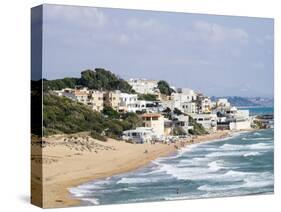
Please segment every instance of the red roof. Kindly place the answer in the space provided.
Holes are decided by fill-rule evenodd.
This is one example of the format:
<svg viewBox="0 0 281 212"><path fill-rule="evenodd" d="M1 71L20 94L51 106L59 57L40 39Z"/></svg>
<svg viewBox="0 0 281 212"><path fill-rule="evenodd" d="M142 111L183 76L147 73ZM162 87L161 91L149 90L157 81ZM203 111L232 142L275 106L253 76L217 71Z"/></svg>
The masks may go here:
<svg viewBox="0 0 281 212"><path fill-rule="evenodd" d="M146 118L147 117L152 117L150 118L155 117L160 117L161 115L162 114L148 113L146 114L144 114L141 116Z"/></svg>

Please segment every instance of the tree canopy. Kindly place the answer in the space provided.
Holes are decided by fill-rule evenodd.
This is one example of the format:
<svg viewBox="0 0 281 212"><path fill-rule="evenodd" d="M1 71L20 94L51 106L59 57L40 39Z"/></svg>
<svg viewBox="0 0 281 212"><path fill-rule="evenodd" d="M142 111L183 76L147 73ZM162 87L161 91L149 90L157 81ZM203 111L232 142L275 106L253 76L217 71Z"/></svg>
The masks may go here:
<svg viewBox="0 0 281 212"><path fill-rule="evenodd" d="M84 86L90 88L88 89L105 90L120 90L123 92L130 93L134 93L134 91L130 85L124 80L107 70L100 68L96 68L95 70L91 70L89 69L81 72L81 77L79 78L67 78L52 80L45 80L43 81L43 85L44 91L51 90L60 90L64 88L73 88L76 86Z"/></svg>
<svg viewBox="0 0 281 212"><path fill-rule="evenodd" d="M170 88L169 84L165 81L164 80L160 80L158 83L158 88L161 94L164 94L169 96L172 94L170 93L176 92L171 88Z"/></svg>
<svg viewBox="0 0 281 212"><path fill-rule="evenodd" d="M154 101L158 100L157 99L157 96L153 94L138 94L138 100Z"/></svg>

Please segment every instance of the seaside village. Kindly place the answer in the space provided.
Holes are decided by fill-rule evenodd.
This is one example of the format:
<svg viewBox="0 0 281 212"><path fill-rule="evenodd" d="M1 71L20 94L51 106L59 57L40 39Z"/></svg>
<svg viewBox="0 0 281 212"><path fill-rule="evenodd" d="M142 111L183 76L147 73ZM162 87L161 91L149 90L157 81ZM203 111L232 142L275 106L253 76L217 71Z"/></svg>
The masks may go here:
<svg viewBox="0 0 281 212"><path fill-rule="evenodd" d="M101 112L105 106L109 106L120 113L125 112L129 112L138 113L142 119L142 126L135 129L124 131L122 135L122 140L135 143L143 143L148 142L152 143L156 141L168 141L172 142L181 139L190 137L188 133L194 129L190 122L190 116L196 122L202 125L207 132L211 133L220 130L246 130L251 128L252 121L249 115L249 110L240 110L230 104L227 99L221 98L214 102L209 97L188 88L180 88L170 87L175 91L169 96L161 94L157 86L158 80L135 79L131 79L127 81L132 87L136 93L135 94L123 93L118 90L112 91L91 90L85 87L77 87L73 89L68 88L61 90L56 90L52 92L59 96L63 96L75 101L77 101L89 106L92 110ZM152 94L157 96L157 101L148 101L138 99L138 94ZM172 134L175 128L180 128L181 132L176 135ZM169 118L163 115L167 110L171 112Z"/></svg>

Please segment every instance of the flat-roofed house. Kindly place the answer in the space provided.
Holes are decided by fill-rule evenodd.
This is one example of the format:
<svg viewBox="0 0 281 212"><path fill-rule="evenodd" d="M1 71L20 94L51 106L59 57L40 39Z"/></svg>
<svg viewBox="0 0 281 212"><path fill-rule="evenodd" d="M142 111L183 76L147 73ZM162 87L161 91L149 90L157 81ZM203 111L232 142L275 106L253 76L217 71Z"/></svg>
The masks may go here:
<svg viewBox="0 0 281 212"><path fill-rule="evenodd" d="M151 142L156 136L152 128L144 127L138 127L138 128L130 130L123 131L122 135L122 139L126 141L130 141L134 143L139 143L139 144Z"/></svg>
<svg viewBox="0 0 281 212"><path fill-rule="evenodd" d="M184 113L191 114L195 114L197 111L196 103L194 102L185 102L181 104L181 109Z"/></svg>
<svg viewBox="0 0 281 212"><path fill-rule="evenodd" d="M84 104L88 104L88 98L89 92L87 88L75 88L74 91L74 95L77 101L82 103Z"/></svg>
<svg viewBox="0 0 281 212"><path fill-rule="evenodd" d="M159 136L165 135L164 134L164 118L161 114L155 113L147 113L142 115L143 127L148 127L152 128L155 133Z"/></svg>
<svg viewBox="0 0 281 212"><path fill-rule="evenodd" d="M95 90L91 90L89 93L89 104L87 105L91 106L92 109L96 111L100 111L99 112L103 110L104 106L104 93L103 91Z"/></svg>
<svg viewBox="0 0 281 212"><path fill-rule="evenodd" d="M206 130L211 131L216 131L217 127L217 115L215 114L190 114L193 119L198 123L202 125Z"/></svg>
<svg viewBox="0 0 281 212"><path fill-rule="evenodd" d="M119 110L118 109L120 105L120 93L122 93L118 90L114 90L116 91L109 91L105 92L104 97L104 105L107 106L111 107L115 110Z"/></svg>
<svg viewBox="0 0 281 212"><path fill-rule="evenodd" d="M138 98L137 94L120 93L120 97L118 98L120 98L119 111L122 112L126 112L128 111L128 107L130 107L130 106L135 104L137 102Z"/></svg>

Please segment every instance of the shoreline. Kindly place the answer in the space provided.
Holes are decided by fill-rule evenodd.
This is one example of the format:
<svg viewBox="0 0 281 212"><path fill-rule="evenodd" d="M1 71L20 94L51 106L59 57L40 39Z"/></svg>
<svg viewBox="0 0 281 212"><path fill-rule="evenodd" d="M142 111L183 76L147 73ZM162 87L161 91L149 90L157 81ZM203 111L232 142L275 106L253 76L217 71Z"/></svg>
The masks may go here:
<svg viewBox="0 0 281 212"><path fill-rule="evenodd" d="M193 142L187 141L170 144L129 144L122 141L118 141L111 139L107 142L103 142L92 139L88 142L94 142L100 148L105 148L99 153L91 152L86 152L81 149L83 153L77 150L77 142L73 146L65 147L66 143L61 141L66 140L67 135L59 135L44 139L48 143L43 149L43 157L46 161L43 165L44 178L43 179L43 208L62 207L77 206L81 203L79 199L74 197L69 191L69 188L75 187L93 180L97 180L116 175L136 170L147 165L157 158L168 156L189 145L206 142L210 142L227 138L231 138L237 131L221 131L201 136L193 137ZM51 154L56 155L58 159L51 160L53 156ZM81 135L76 135L77 139L78 141ZM67 165L71 163L71 167Z"/></svg>

